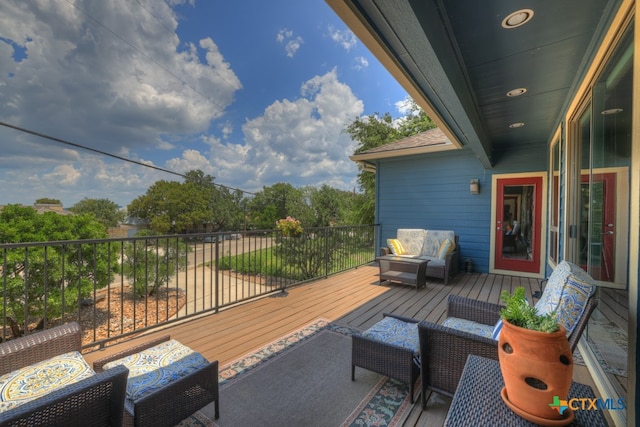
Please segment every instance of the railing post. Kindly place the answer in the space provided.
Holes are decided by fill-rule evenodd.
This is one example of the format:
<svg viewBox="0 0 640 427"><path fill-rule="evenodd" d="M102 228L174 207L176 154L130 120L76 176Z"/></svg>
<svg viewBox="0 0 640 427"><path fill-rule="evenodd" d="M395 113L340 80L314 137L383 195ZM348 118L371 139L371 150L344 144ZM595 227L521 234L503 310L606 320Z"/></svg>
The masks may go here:
<svg viewBox="0 0 640 427"><path fill-rule="evenodd" d="M219 309L219 241L219 237L215 239L215 266L214 273L215 277L214 282L214 289L215 295L214 299L215 303L214 312L218 313Z"/></svg>

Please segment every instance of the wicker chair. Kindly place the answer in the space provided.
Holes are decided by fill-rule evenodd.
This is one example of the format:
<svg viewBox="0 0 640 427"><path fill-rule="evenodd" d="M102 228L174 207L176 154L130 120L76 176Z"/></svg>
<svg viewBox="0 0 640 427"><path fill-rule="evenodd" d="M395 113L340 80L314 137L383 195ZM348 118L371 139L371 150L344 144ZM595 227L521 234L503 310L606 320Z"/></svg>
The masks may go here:
<svg viewBox="0 0 640 427"><path fill-rule="evenodd" d="M215 418L219 419L219 395L218 372L218 361L213 361L206 366L173 382L161 389L153 392L135 401L129 401L133 408L133 414L125 409L124 414L124 426L147 427L174 426L211 402L215 402ZM115 368L104 370L103 366L108 363L150 348L169 340L171 336L164 336L127 349L123 351L95 361L93 367L96 372L108 372Z"/></svg>
<svg viewBox="0 0 640 427"><path fill-rule="evenodd" d="M128 370L122 367L119 369L92 376L52 392L47 395L0 413L0 426L6 426L122 426L125 391ZM81 330L76 321L68 324L41 331L0 344L0 375L5 374L68 352L81 351Z"/></svg>
<svg viewBox="0 0 640 427"><path fill-rule="evenodd" d="M430 390L452 397L456 389L468 356L472 354L496 360L498 359L498 341L422 320L418 326L420 343L422 385L422 407L426 410L426 391ZM499 312L503 306L450 294L448 301L447 316L470 320L485 325L495 325L500 317ZM591 314L597 305L598 300L595 292L587 301L582 315L578 320L573 331L568 337L570 346L574 351Z"/></svg>

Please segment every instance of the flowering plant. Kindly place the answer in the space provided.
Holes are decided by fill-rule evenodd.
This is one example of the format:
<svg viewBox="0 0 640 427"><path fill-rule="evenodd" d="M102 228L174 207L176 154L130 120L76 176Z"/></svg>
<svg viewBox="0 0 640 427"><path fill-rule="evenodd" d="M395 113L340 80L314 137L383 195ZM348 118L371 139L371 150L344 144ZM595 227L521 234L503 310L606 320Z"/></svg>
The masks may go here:
<svg viewBox="0 0 640 427"><path fill-rule="evenodd" d="M277 229L281 231L284 236L296 236L302 233L303 229L300 221L288 215L286 218L276 221L276 225Z"/></svg>

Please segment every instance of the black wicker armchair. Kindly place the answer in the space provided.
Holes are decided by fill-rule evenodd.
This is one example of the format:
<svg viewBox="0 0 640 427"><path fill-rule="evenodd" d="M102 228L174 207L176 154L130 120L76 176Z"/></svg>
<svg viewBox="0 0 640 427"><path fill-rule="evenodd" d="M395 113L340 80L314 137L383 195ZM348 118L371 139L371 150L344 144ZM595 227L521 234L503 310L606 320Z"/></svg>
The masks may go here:
<svg viewBox="0 0 640 427"><path fill-rule="evenodd" d="M498 341L429 322L424 321L419 323L418 328L420 343L422 387L422 407L426 410L426 391L430 390L452 397L456 389L468 356L472 354L496 360L498 359ZM499 321L501 305L475 300L451 294L448 299L447 316L470 320L487 325L495 325ZM595 293L588 299L584 310L573 331L568 337L570 347L574 350L598 301Z"/></svg>
<svg viewBox="0 0 640 427"><path fill-rule="evenodd" d="M123 413L126 383L128 370L124 367L89 377L51 392L45 396L28 402L0 413L0 426L121 426L123 421ZM76 321L68 324L41 331L0 344L0 376L68 352L81 351L81 330Z"/></svg>

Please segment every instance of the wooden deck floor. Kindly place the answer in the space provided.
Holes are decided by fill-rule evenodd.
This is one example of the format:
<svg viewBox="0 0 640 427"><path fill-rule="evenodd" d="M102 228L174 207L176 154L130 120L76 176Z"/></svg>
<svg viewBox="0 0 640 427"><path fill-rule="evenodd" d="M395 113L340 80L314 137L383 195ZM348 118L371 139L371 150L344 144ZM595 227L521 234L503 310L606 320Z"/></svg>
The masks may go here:
<svg viewBox="0 0 640 427"><path fill-rule="evenodd" d="M447 295L456 294L497 303L502 289L510 291L517 286L524 286L529 295L539 289L539 282L535 279L488 274L462 273L453 278L448 286L444 286L441 280L428 281L426 287L417 291L412 287L394 284L379 285L377 265L370 265L290 289L285 296L272 296L227 309L221 312L186 321L135 339L136 343L154 336L166 334L197 350L210 360L217 360L223 366L263 346L320 318L360 329L365 329L381 319L383 312L400 314L414 318L440 322L445 316ZM432 394L428 411L421 411L419 404L414 407L403 425L413 427L442 426L451 399ZM132 341L85 354L88 363L98 358L132 345ZM593 385L587 369L576 365L574 377L577 381Z"/></svg>

